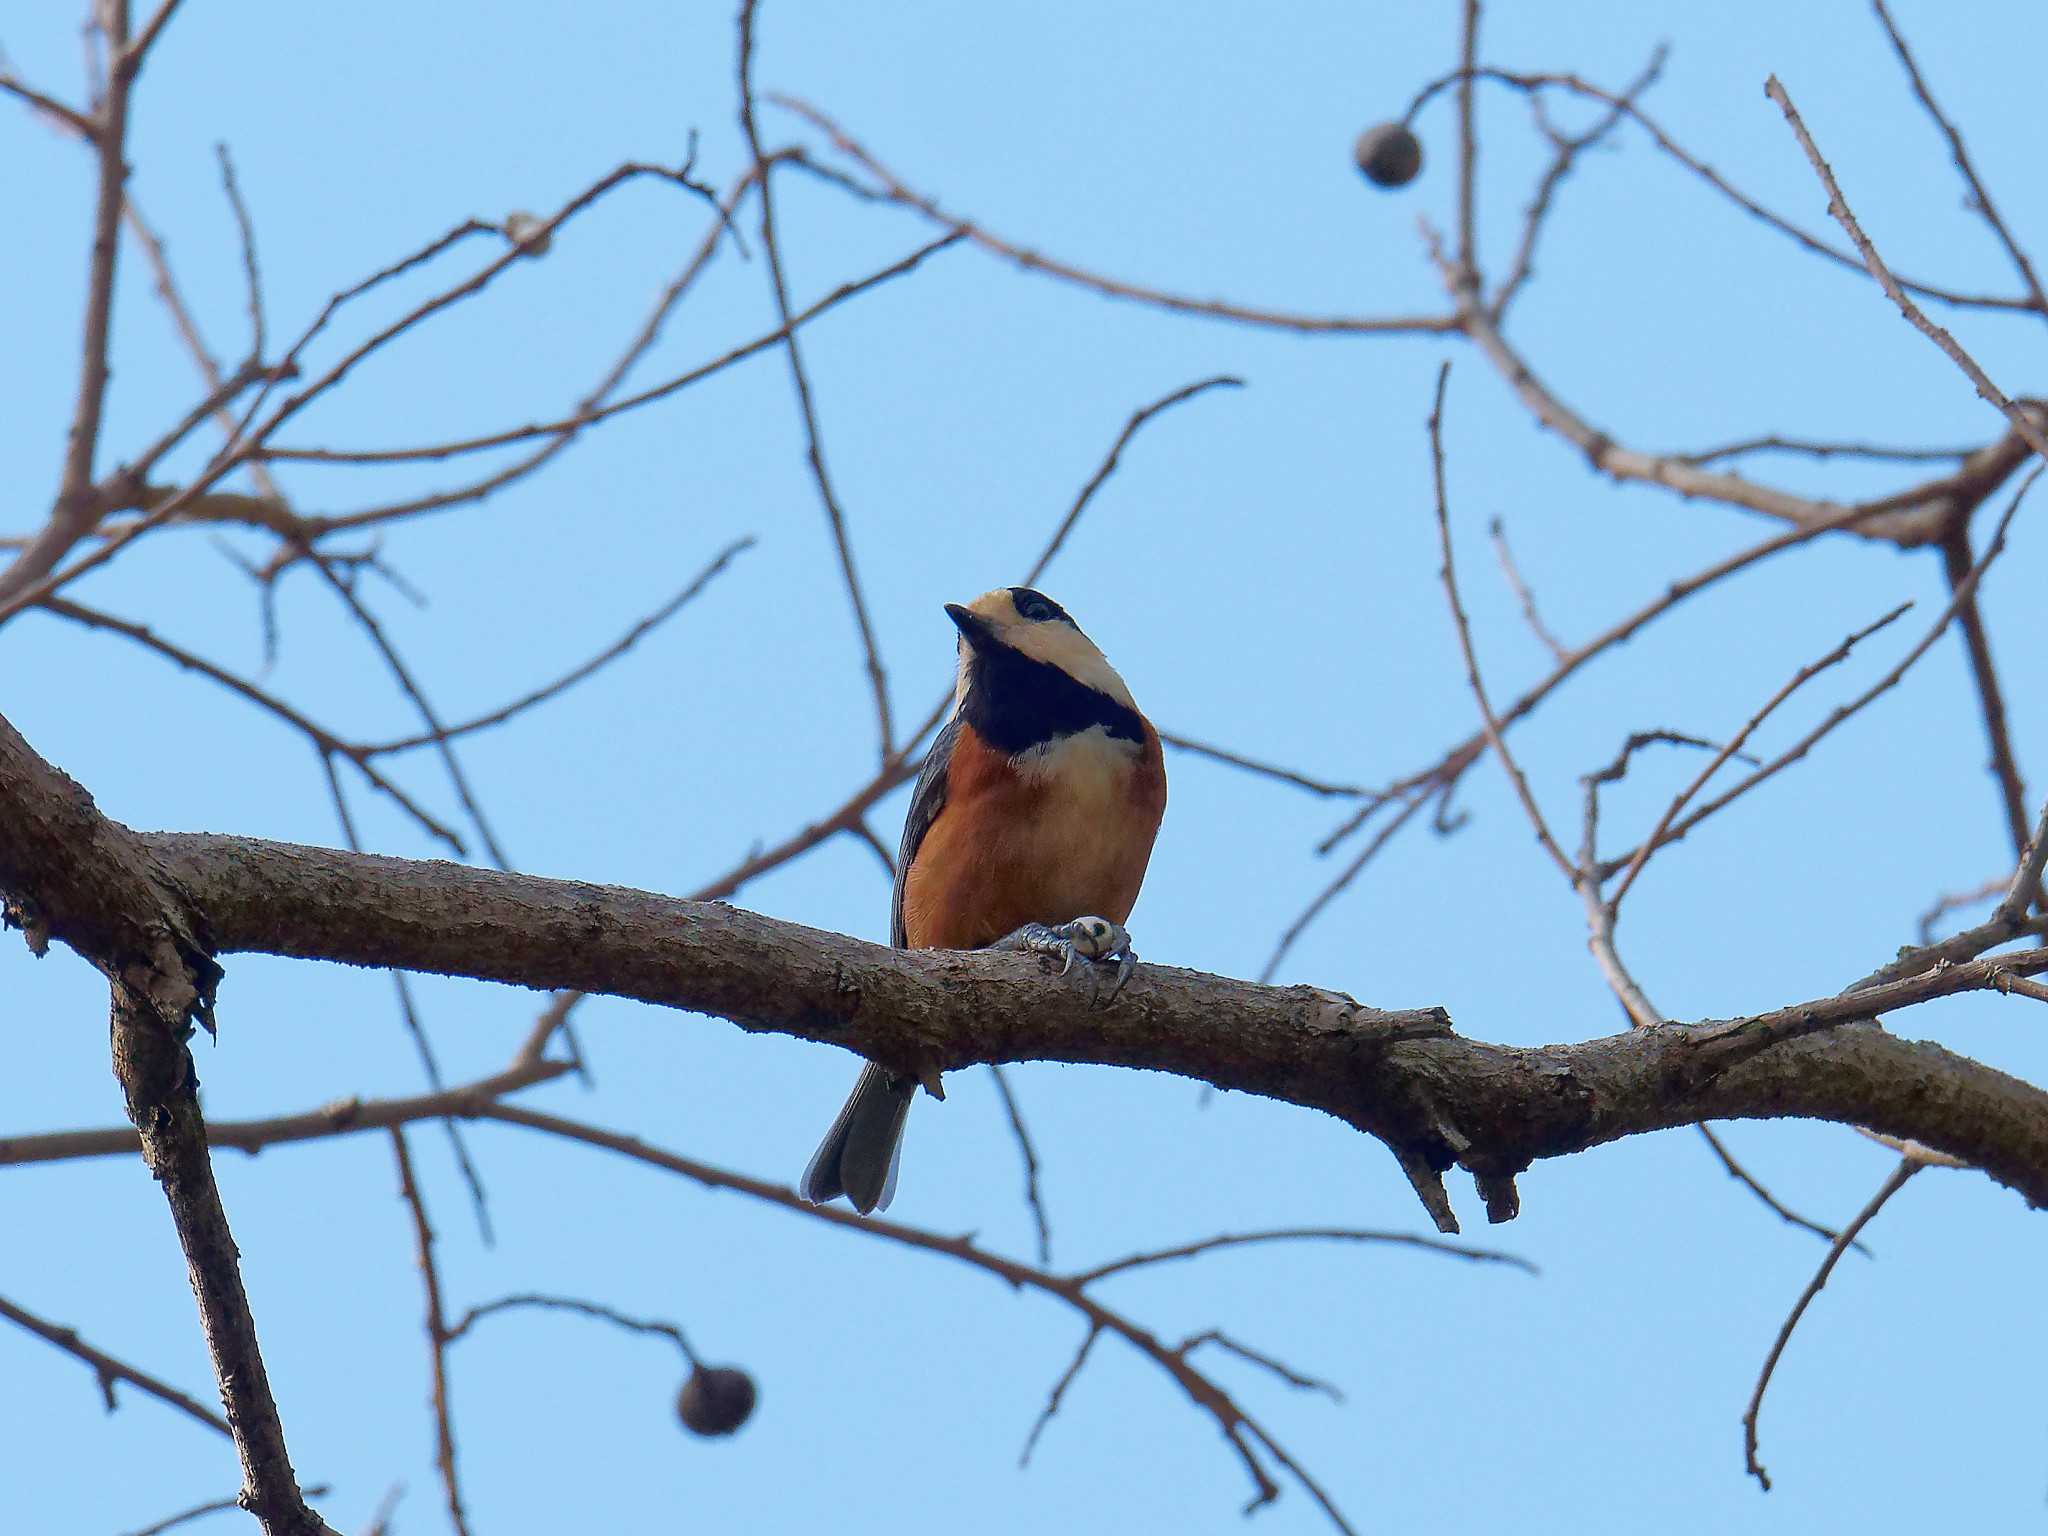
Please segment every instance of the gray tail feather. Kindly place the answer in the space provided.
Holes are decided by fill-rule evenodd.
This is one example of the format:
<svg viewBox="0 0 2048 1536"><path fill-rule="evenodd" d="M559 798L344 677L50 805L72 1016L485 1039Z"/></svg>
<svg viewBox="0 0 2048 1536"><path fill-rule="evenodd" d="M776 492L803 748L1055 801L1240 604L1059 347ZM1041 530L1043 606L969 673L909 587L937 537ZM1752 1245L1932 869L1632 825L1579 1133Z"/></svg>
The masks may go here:
<svg viewBox="0 0 2048 1536"><path fill-rule="evenodd" d="M887 1207L895 1194L903 1128L917 1084L913 1079L899 1078L873 1063L865 1066L853 1089L804 1172L798 1191L806 1200L821 1205L844 1193L862 1215Z"/></svg>

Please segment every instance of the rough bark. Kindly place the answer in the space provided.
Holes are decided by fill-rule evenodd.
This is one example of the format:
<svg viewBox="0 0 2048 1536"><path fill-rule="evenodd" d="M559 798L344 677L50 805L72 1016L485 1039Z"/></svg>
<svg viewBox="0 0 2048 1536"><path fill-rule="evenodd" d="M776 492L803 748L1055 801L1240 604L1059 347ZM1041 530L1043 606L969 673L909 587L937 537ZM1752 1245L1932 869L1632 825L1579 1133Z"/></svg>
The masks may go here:
<svg viewBox="0 0 2048 1536"><path fill-rule="evenodd" d="M112 1061L147 1167L162 1186L187 1264L211 1360L243 1471L242 1501L270 1536L330 1536L329 1527L306 1506L291 1466L240 1272L239 1257L214 1180L187 1039L195 1019L211 1024L213 992L222 972L210 953L203 918L176 878L128 828L100 815L86 791L35 755L5 721L0 719L0 915L22 928L39 954L54 936L87 957L110 981Z"/></svg>
<svg viewBox="0 0 2048 1536"><path fill-rule="evenodd" d="M71 848L111 849L126 867L145 867L219 954L248 951L616 995L726 1018L742 1027L836 1044L924 1078L975 1063L1044 1059L1160 1070L1321 1110L1387 1142L1417 1185L1456 1162L1482 1178L1496 1220L1515 1210L1507 1179L1534 1160L1703 1119L1798 1116L1866 1126L1964 1157L2037 1204L2048 1203L2048 1093L1931 1044L1906 1042L1859 1018L1866 1005L1824 1001L1741 1022L1669 1027L1531 1049L1458 1038L1440 1009L1379 1010L1312 987L1277 988L1147 964L1111 1007L1099 1007L1087 977L1049 978L1041 960L1016 954L906 953L737 910L610 887L226 836L132 833L105 822L70 826ZM42 900L35 858L0 831L0 883L37 901L53 934L87 951L103 937L93 902ZM1868 1006L1894 1006L1982 983L1994 961L1975 974L1953 965L1901 984ZM9 784L6 743L0 740L0 794ZM38 846L52 855L67 845L47 836ZM69 858L75 877L85 879L88 860Z"/></svg>

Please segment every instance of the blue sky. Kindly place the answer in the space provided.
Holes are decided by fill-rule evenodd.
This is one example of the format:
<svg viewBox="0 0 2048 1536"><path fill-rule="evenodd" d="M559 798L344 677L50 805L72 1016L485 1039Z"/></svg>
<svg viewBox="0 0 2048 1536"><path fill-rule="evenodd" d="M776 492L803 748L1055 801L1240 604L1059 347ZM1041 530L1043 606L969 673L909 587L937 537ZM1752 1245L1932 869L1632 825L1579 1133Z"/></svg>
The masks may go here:
<svg viewBox="0 0 2048 1536"><path fill-rule="evenodd" d="M1452 519L1477 646L1501 697L1547 669L1486 546L1498 516L1554 630L1573 641L1769 528L1752 515L1595 480L1467 345L1437 338L1296 338L1121 305L956 248L808 330L807 361L900 718L920 716L950 678L943 604L1018 578L1134 408L1203 376L1241 376L1149 426L1043 583L1102 644L1160 726L1334 778L1376 784L1424 766L1475 725L1439 585L1423 421L1445 356ZM1806 1319L1764 1408L1768 1496L1742 1475L1739 1418L1764 1349L1823 1250L1738 1189L1688 1130L1530 1169L1518 1222L1490 1230L1467 1180L1451 1189L1469 1233L1540 1264L1540 1277L1380 1248L1261 1248L1117 1279L1103 1294L1167 1338L1216 1327L1346 1389L1336 1405L1225 1361L1215 1370L1364 1529L1787 1530L2013 1526L2048 1498L2037 1220L1979 1175L1930 1172L1900 1195ZM453 1353L465 1486L476 1529L1235 1530L1245 1484L1210 1422L1132 1352L1102 1344L1021 1474L1016 1451L1081 1335L1075 1317L955 1266L499 1126L472 1129L500 1239L481 1245L441 1135L413 1133L455 1306L534 1288L671 1319L761 1383L756 1419L730 1443L682 1436L666 1348L567 1318L500 1319ZM781 360L771 353L584 439L549 472L476 507L389 528L382 552L429 601L368 589L396 641L449 716L489 708L602 647L739 535L760 540L691 609L602 676L464 752L513 861L533 872L685 892L844 799L875 759L864 674ZM1456 6L766 8L756 78L827 109L919 190L1023 243L1132 282L1305 312L1439 313L1446 303L1416 230L1454 217L1449 100L1425 113L1422 179L1378 194L1348 164L1351 139L1454 60ZM743 168L727 10L653 5L240 8L191 3L148 65L133 132L134 185L217 352L247 345L241 272L211 146L230 144L257 226L273 332L296 332L334 292L462 219L549 208L624 159L680 160L723 187ZM1511 333L1565 400L1634 447L1687 449L1762 433L1923 444L1990 442L1999 419L1864 278L1805 259L1624 132L1570 180ZM1621 932L1638 977L1674 1017L1722 1016L1831 992L1891 954L1933 897L1997 874L2008 856L1960 646L1945 639L1899 689L1792 772L1650 865ZM1820 230L1825 201L1762 84L1781 76L1890 260L1970 290L2015 288L1864 7L1497 6L1485 57L1621 85L1670 42L1651 113L1754 197ZM439 1529L418 1285L386 1141L363 1136L218 1164L298 1468L338 1528L360 1528L394 1482L404 1530ZM1388 1154L1331 1121L1162 1076L1036 1065L1014 1079L1041 1144L1058 1266L1224 1231L1303 1223L1427 1230ZM1279 973L1392 1006L1442 1003L1468 1036L1535 1045L1619 1027L1568 895L1491 763L1467 779L1460 835L1408 831L1289 953ZM1759 568L1592 666L1515 737L1539 798L1575 834L1578 779L1638 728L1728 735L1797 667L1907 597L1920 606L1766 729L1779 747L1889 666L1943 601L1937 560L1841 541ZM287 435L300 446L406 446L562 414L602 371L704 230L693 198L630 187L477 300L370 364ZM34 614L6 628L0 712L129 824L338 842L317 765L302 740L136 648ZM552 1084L531 1101L761 1176L794 1179L853 1072L842 1053L601 1000L579 1014L596 1085ZM8 1170L0 1292L211 1400L193 1309L161 1199L136 1164ZM1250 976L1334 867L1311 851L1343 808L1178 755L1168 816L1132 931L1148 960ZM111 1418L78 1362L1 1331L0 1476L20 1530L126 1531L235 1486L227 1444L131 1393ZM91 183L79 148L1 102L14 222L0 292L12 533L35 525L54 485L71 393ZM386 976L236 957L201 1065L211 1115L239 1119L420 1086ZM2020 238L2048 239L2032 109L2045 25L2037 7L1896 8ZM0 946L0 1134L113 1123L100 985L76 958ZM1030 1256L1015 1153L985 1074L916 1107L895 1216ZM256 595L206 532L141 544L77 591L239 671L264 668ZM345 613L303 572L283 581L273 688L352 736L397 736L414 722ZM927 239L917 218L794 176L776 184L791 281L800 304ZM125 252L105 463L147 442L198 390L130 246ZM1839 1223L1883 1180L1893 1158L1841 1128L1746 1123L1727 1139L1794 1207ZM2040 516L2025 508L1984 594L2023 768L2044 762ZM843 838L736 898L774 916L883 939L888 885L870 852ZM725 250L638 375L674 374L774 324L748 211L749 261ZM1545 154L1521 96L1482 96L1481 252L1502 271ZM501 1065L539 1004L508 989L425 980L416 989L449 1078ZM1922 1008L1893 1024L2038 1081L2048 1069L2037 1004L1979 997ZM454 483L464 465L280 470L301 510L342 512ZM78 17L48 4L0 20L14 70L75 96ZM2040 322L1942 314L2009 391L2034 388ZM1921 470L1769 460L1754 472L1837 499L1898 487ZM1695 764L1650 756L1606 802L1613 837L1644 827ZM366 842L395 854L438 852L378 799L351 792ZM431 290L418 284L366 305L336 347ZM1293 1487L1259 1527L1328 1528ZM454 814L435 765L413 757L403 782ZM763 107L767 142L818 142L793 116Z"/></svg>

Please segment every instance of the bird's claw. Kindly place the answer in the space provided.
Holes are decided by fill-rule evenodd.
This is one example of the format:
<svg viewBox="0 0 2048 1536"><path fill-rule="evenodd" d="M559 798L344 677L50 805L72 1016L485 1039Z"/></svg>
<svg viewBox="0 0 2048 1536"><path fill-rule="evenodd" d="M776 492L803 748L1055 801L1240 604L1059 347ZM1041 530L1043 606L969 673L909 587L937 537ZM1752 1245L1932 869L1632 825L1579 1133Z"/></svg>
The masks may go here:
<svg viewBox="0 0 2048 1536"><path fill-rule="evenodd" d="M1087 961L1097 988L1098 1001L1106 1005L1118 998L1134 971L1137 959L1124 926L1096 916L1086 916L1056 925L1028 924L1000 942L999 947L1012 947L1061 959L1060 976L1068 975L1077 959ZM1106 962L1115 961L1115 979L1107 998L1100 997L1101 971L1097 968Z"/></svg>

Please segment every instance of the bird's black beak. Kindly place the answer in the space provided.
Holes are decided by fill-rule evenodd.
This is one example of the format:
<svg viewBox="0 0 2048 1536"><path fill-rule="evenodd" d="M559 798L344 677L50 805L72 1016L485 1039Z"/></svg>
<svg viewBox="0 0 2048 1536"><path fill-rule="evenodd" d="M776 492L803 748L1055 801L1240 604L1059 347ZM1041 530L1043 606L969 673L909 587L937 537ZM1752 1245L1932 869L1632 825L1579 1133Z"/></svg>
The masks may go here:
<svg viewBox="0 0 2048 1536"><path fill-rule="evenodd" d="M993 631L986 621L967 607L957 604L945 604L945 611L958 629L964 641L971 647L978 648L993 639Z"/></svg>

